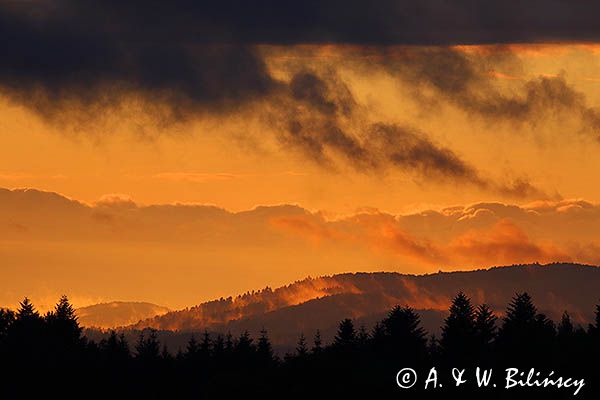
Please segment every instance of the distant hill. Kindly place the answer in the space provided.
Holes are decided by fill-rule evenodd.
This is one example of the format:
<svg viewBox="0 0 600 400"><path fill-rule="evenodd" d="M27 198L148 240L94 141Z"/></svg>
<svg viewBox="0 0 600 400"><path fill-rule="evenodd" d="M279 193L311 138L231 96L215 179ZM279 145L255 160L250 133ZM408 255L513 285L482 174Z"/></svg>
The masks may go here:
<svg viewBox="0 0 600 400"><path fill-rule="evenodd" d="M308 278L274 290L268 288L238 296L211 301L192 307L143 320L128 327L134 329L152 328L161 330L194 331L206 329L213 331L238 333L246 329L255 334L264 327L268 330L272 341L278 345L289 345L294 342L301 331L310 336L317 329L321 329L324 339L331 339L338 321L346 317L354 318L358 323L369 327L395 305L409 305L421 312L424 327L431 332L436 332L444 318L452 297L462 290L477 304L486 302L500 315L516 292L526 291L531 294L539 310L554 319L558 319L566 309L574 321L584 324L591 321L595 305L600 302L600 268L585 264L519 265L464 272L442 272L425 275L408 275L397 273L351 273L315 278Z"/></svg>
<svg viewBox="0 0 600 400"><path fill-rule="evenodd" d="M139 321L165 314L170 311L168 308L150 303L142 302L116 302L103 303L80 308L76 310L79 322L83 326L87 327L110 328L133 324Z"/></svg>

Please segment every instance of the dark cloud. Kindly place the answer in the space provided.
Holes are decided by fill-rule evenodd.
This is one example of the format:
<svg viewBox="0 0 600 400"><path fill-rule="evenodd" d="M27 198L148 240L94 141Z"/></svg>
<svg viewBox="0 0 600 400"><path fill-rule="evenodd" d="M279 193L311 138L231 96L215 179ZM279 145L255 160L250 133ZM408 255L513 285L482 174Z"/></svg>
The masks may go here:
<svg viewBox="0 0 600 400"><path fill-rule="evenodd" d="M124 94L135 92L148 102L167 105L169 118L180 120L204 110L226 110L249 101L268 97L277 112L269 117L279 129L279 139L286 146L299 150L315 162L333 167L337 158L361 171L380 170L391 165L423 175L473 180L476 174L450 150L438 147L420 134L401 128L386 128L386 144L382 143L382 126L371 127L358 121L355 110L358 106L349 88L333 70L317 72L299 69L288 82L276 81L270 74L249 37L258 42L266 41L241 19L257 22L256 29L272 28L275 40L278 28L263 19L278 20L284 3L259 3L250 7L247 2L239 2L230 8L202 2L180 2L177 7L145 1L142 8L131 2L58 1L35 3L44 9L5 7L0 9L0 33L4 38L1 51L12 56L0 60L0 85L6 94L51 119L73 109L73 104L95 116L99 109L117 105ZM263 4L273 6L271 14L256 13ZM308 11L317 4L299 5ZM243 35L238 32L244 25L249 30ZM292 30L300 27L290 24Z"/></svg>
<svg viewBox="0 0 600 400"><path fill-rule="evenodd" d="M341 43L369 46L380 55L382 66L417 85L430 85L445 98L464 109L489 118L530 119L544 111L562 109L575 110L589 126L600 126L598 113L585 105L585 100L561 78L541 78L526 85L519 96L507 96L492 88L487 65L445 45L460 43L494 43L556 39L594 39L595 19L590 9L578 10L578 2L546 1L534 0L525 9L521 2L487 2L427 0L418 2L406 1L307 0L302 2L225 0L221 1L146 1L37 0L4 2L0 6L0 52L5 55L0 61L0 93L53 121L92 119L119 106L127 96L134 96L148 114L166 123L194 118L201 114L229 112L258 101L265 112L281 143L332 169L341 161L360 171L381 171L392 167L437 180L453 180L504 193L529 193L533 191L523 184L501 187L486 181L477 170L450 149L433 142L427 135L412 127L368 122L346 83L332 70L309 71L297 66L289 81L273 78L257 46L262 44ZM387 57L388 45L437 44L443 47L408 48L400 58Z"/></svg>
<svg viewBox="0 0 600 400"><path fill-rule="evenodd" d="M438 47L404 48L391 54L384 48L382 57L377 58L379 65L408 84L432 89L444 100L471 114L493 121L511 121L519 124L528 123L533 126L549 116L568 116L578 119L581 132L591 133L600 138L600 111L588 105L584 95L567 82L564 75L552 76L542 76L524 81L516 91L510 93L501 91L496 84L496 68L506 67L516 69L520 67L519 60L504 46L493 47L482 54L471 54L453 47ZM440 101L437 96L433 101Z"/></svg>
<svg viewBox="0 0 600 400"><path fill-rule="evenodd" d="M425 134L416 130L396 125L383 124L379 123L371 126L367 138L367 142L377 156L380 163L388 163L406 169L418 171L421 175L430 177L443 179L450 178L454 180L468 182L481 186L485 183L478 175L476 170L452 151L431 141Z"/></svg>
<svg viewBox="0 0 600 400"><path fill-rule="evenodd" d="M278 85L269 74L263 61L253 47L240 43L200 43L161 36L160 26L154 26L152 12L145 5L134 18L132 9L124 5L117 7L107 3L68 1L34 2L4 4L0 8L0 51L5 55L0 62L0 88L3 93L51 119L69 107L78 106L84 111L94 111L94 106L117 106L124 94L135 92L145 100L169 106L172 118L182 119L190 109L217 111L231 108L269 93Z"/></svg>
<svg viewBox="0 0 600 400"><path fill-rule="evenodd" d="M307 0L294 2L275 0L223 0L219 1L197 0L178 0L166 2L155 0L106 0L101 2L89 0L65 0L21 2L21 12L36 15L49 15L56 19L64 18L76 19L91 30L108 31L135 39L172 40L212 43L217 42L288 44L307 43L414 44L503 43L600 39L596 18L600 11L600 4L583 0L532 0L525 2L517 0L490 1L452 0L380 0L376 2L361 0Z"/></svg>
<svg viewBox="0 0 600 400"><path fill-rule="evenodd" d="M386 57L387 45L528 42L555 40L600 40L593 11L600 6L581 1L546 0L489 2L426 0L417 2L392 0L373 2L353 0L310 0L292 3L278 0L170 1L149 1L33 0L3 2L0 6L0 51L6 55L0 62L0 90L15 100L50 118L72 108L95 115L104 107L118 105L124 94L136 93L144 101L164 106L167 119L180 120L205 110L210 112L231 110L252 101L270 96L280 88L280 82L271 76L256 46L261 44L338 43L374 46L387 67L416 83L429 84L464 109L488 117L531 120L545 110L574 109L588 126L600 127L599 113L585 105L585 100L565 82L564 78L542 78L529 82L517 97L500 93L489 85L489 60L482 62L449 47L407 49L404 57L393 59ZM322 84L307 74L297 74L290 84L293 99L309 102L321 112L335 113L334 104L321 98Z"/></svg>
<svg viewBox="0 0 600 400"><path fill-rule="evenodd" d="M301 70L292 76L289 84L291 95L276 102L275 112L271 113L271 125L276 127L283 145L301 152L309 159L329 169L337 169L340 163L362 173L384 173L390 170L401 170L417 177L440 182L466 184L507 197L526 198L548 198L545 194L523 178L505 184L496 182L480 173L477 169L449 148L434 142L427 134L413 127L386 123L372 123L362 116L366 111L353 97L351 91L341 78L330 71L326 71L323 76L315 71Z"/></svg>

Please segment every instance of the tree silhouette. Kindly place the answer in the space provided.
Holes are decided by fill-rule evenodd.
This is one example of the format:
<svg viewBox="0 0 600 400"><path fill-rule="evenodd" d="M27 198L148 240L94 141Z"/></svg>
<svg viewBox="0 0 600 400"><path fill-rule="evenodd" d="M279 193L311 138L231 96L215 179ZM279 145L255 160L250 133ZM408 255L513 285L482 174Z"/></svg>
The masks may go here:
<svg viewBox="0 0 600 400"><path fill-rule="evenodd" d="M123 334L118 335L113 329L110 333L108 338L102 340L99 345L100 350L103 354L105 361L112 365L119 364L124 364L130 357L130 352L128 344Z"/></svg>
<svg viewBox="0 0 600 400"><path fill-rule="evenodd" d="M205 361L207 361L210 356L211 352L211 348L212 342L210 336L210 335L207 330L205 330L203 336L202 340L199 347L199 351L201 358Z"/></svg>
<svg viewBox="0 0 600 400"><path fill-rule="evenodd" d="M240 335L238 339L234 345L234 349L233 353L237 362L241 363L246 364L252 361L256 352L256 348L255 347L248 331L243 331Z"/></svg>
<svg viewBox="0 0 600 400"><path fill-rule="evenodd" d="M357 344L360 346L365 346L368 342L370 338L365 326L362 324L359 329L357 336Z"/></svg>
<svg viewBox="0 0 600 400"><path fill-rule="evenodd" d="M263 328L260 332L260 336L257 343L257 355L260 363L267 366L272 364L274 360L274 355L273 351L272 346L269 340L267 331Z"/></svg>
<svg viewBox="0 0 600 400"><path fill-rule="evenodd" d="M560 340L568 340L573 335L574 331L574 327L571 321L569 314L565 311L562 316L561 320L557 328L557 335Z"/></svg>
<svg viewBox="0 0 600 400"><path fill-rule="evenodd" d="M558 347L557 356L560 362L564 365L569 362L571 357L578 351L578 347L575 341L576 330L567 311L565 311L557 327L557 343Z"/></svg>
<svg viewBox="0 0 600 400"><path fill-rule="evenodd" d="M298 358L306 358L308 355L308 349L306 341L306 338L303 333L301 333L295 349L295 353Z"/></svg>
<svg viewBox="0 0 600 400"><path fill-rule="evenodd" d="M36 354L40 354L46 350L46 342L48 338L45 334L45 327L43 318L41 317L30 300L26 297L20 304L13 321L8 330L8 342L7 346L13 355L15 356L19 363L26 363L33 359Z"/></svg>
<svg viewBox="0 0 600 400"><path fill-rule="evenodd" d="M478 306L475 312L475 317L476 353L482 365L487 364L491 357L493 343L496 337L497 331L497 318L487 304L483 304Z"/></svg>
<svg viewBox="0 0 600 400"><path fill-rule="evenodd" d="M235 344L231 332L228 332L225 339L225 354L230 355L232 354L235 348Z"/></svg>
<svg viewBox="0 0 600 400"><path fill-rule="evenodd" d="M375 347L383 348L385 352L384 356L394 358L401 358L414 361L422 361L426 353L427 340L425 331L420 325L420 317L412 308L396 306L389 312L387 317L382 322L385 332L384 341L381 345L375 344Z"/></svg>
<svg viewBox="0 0 600 400"><path fill-rule="evenodd" d="M497 331L497 318L487 304L483 304L478 306L475 312L475 329L477 337L477 341L480 347L487 347L495 339Z"/></svg>
<svg viewBox="0 0 600 400"><path fill-rule="evenodd" d="M442 358L442 350L439 341L435 335L431 335L428 341L427 346L427 351L431 359L436 360L438 360Z"/></svg>
<svg viewBox="0 0 600 400"><path fill-rule="evenodd" d="M357 340L356 332L353 323L351 319L346 318L340 322L337 333L334 339L334 345L338 347L347 348L352 348L356 344Z"/></svg>
<svg viewBox="0 0 600 400"><path fill-rule="evenodd" d="M73 352L78 346L82 345L82 340L81 336L82 330L78 323L75 310L68 300L67 296L63 295L55 306L54 310L48 313L45 318L47 325L53 340L52 344L56 347L55 351L64 352Z"/></svg>
<svg viewBox="0 0 600 400"><path fill-rule="evenodd" d="M74 310L66 297L61 298L54 309L42 318L28 299L23 300L16 313L0 309L0 360L9 367L0 390L3 398L32 398L34 388L43 388L45 397L69 397L60 381L67 376L72 384L88 388L96 385L91 397L108 398L116 393L123 397L166 398L182 398L249 397L278 398L287 390L304 397L318 393L327 397L361 398L372 394L375 387L384 396L398 394L396 386L388 385L400 367L407 365L421 371L445 363L457 368L462 355L448 350L459 347L476 349L477 366L502 370L508 367L523 366L558 371L564 376L575 376L593 382L600 378L596 364L599 354L599 341L596 332L600 307L596 308L596 318L587 331L575 325L566 311L557 326L543 314L539 314L528 294L517 294L510 303L496 336L496 318L489 306L482 305L474 309L465 295L460 293L454 298L442 330L442 345L431 335L428 340L417 313L409 307L394 307L383 320L375 324L369 336L364 326L356 332L352 319L341 320L333 344L323 345L319 330L315 335L315 345L309 354L304 334L300 334L294 355L279 360L264 328L255 342L246 330L236 339L218 334L213 341L206 330L200 343L192 336L185 351L174 358L154 330L142 330L132 355L123 333L110 332L97 344L91 340L83 340ZM450 391L444 386L443 390L427 393L415 388L415 398L432 398ZM38 384L25 386L16 384L16 378L23 371ZM468 384L460 396L466 399L480 398L481 392L470 392ZM598 388L586 385L586 398L598 398ZM490 399L505 398L502 390L485 394ZM563 393L548 393L547 399L564 398ZM515 390L509 396L520 399L523 392ZM203 355L190 362L190 354Z"/></svg>
<svg viewBox="0 0 600 400"><path fill-rule="evenodd" d="M138 341L135 347L136 355L136 359L140 361L145 364L150 364L154 363L160 359L160 344L157 338L156 330L150 330L150 334L146 335L142 332L139 337Z"/></svg>
<svg viewBox="0 0 600 400"><path fill-rule="evenodd" d="M225 355L225 341L223 335L219 334L214 341L212 348L212 357L218 362L222 362L223 359Z"/></svg>
<svg viewBox="0 0 600 400"><path fill-rule="evenodd" d="M521 364L532 362L543 364L552 355L547 351L554 339L554 325L542 314L538 314L531 298L526 292L515 296L509 305L498 335L498 343L501 350L501 354Z"/></svg>
<svg viewBox="0 0 600 400"><path fill-rule="evenodd" d="M186 350L184 354L184 358L191 362L195 362L199 360L200 347L194 335L192 334L186 346Z"/></svg>
<svg viewBox="0 0 600 400"><path fill-rule="evenodd" d="M322 348L323 342L322 344L321 334L319 329L317 329L314 337L313 344L312 353L315 354L319 354L322 352L323 346Z"/></svg>
<svg viewBox="0 0 600 400"><path fill-rule="evenodd" d="M172 360L173 362L173 357L169 351L167 346L163 344L160 356L161 361L168 363L170 363Z"/></svg>
<svg viewBox="0 0 600 400"><path fill-rule="evenodd" d="M386 330L384 326L381 322L377 322L373 328L371 335L371 343L375 352L379 352L380 353L384 351L384 346L386 346L387 339L386 336Z"/></svg>
<svg viewBox="0 0 600 400"><path fill-rule="evenodd" d="M449 314L442 329L442 334L440 343L443 355L451 363L469 363L475 360L477 352L477 337L475 321L476 315L470 300L463 292L460 292L453 300L449 310Z"/></svg>
<svg viewBox="0 0 600 400"><path fill-rule="evenodd" d="M29 299L26 296L22 302L20 302L20 306L16 314L16 320L20 323L24 323L33 322L37 323L42 321L39 314Z"/></svg>

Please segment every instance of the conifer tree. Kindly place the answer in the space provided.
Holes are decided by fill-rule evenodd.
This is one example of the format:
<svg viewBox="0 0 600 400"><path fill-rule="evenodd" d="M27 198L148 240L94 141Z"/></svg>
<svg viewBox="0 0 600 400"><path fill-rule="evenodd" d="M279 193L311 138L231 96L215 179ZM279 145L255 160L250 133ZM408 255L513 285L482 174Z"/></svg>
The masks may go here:
<svg viewBox="0 0 600 400"><path fill-rule="evenodd" d="M483 304L478 306L475 312L475 329L478 340L478 344L483 347L486 347L490 345L496 336L497 328L497 318L487 304Z"/></svg>
<svg viewBox="0 0 600 400"><path fill-rule="evenodd" d="M130 357L130 352L128 344L125 338L124 334L117 335L117 334L113 329L110 333L108 338L102 340L99 345L100 350L104 356L105 360L112 364L124 364Z"/></svg>
<svg viewBox="0 0 600 400"><path fill-rule="evenodd" d="M537 310L533 303L531 298L527 292L521 294L517 294L513 299L507 308L506 314L504 318L504 322L501 328L501 332L504 334L513 330L523 329L534 325L537 313Z"/></svg>
<svg viewBox="0 0 600 400"><path fill-rule="evenodd" d="M210 335L207 330L205 330L203 336L202 340L199 347L199 351L201 355L205 360L209 358L211 351L211 340Z"/></svg>
<svg viewBox="0 0 600 400"><path fill-rule="evenodd" d="M253 340L250 336L248 331L243 331L240 335L234 346L234 354L238 362L245 363L253 359L256 351L255 347L253 344Z"/></svg>
<svg viewBox="0 0 600 400"><path fill-rule="evenodd" d="M359 329L359 331L357 335L357 344L361 347L362 347L366 346L369 340L369 335L364 324L362 324Z"/></svg>
<svg viewBox="0 0 600 400"><path fill-rule="evenodd" d="M353 347L357 341L357 337L355 329L352 320L347 318L341 321L339 325L337 333L334 339L334 345L338 347L342 347L347 348Z"/></svg>
<svg viewBox="0 0 600 400"><path fill-rule="evenodd" d="M372 331L370 340L372 344L373 349L377 352L383 351L386 344L386 331L384 326L381 322L377 322L374 327Z"/></svg>
<svg viewBox="0 0 600 400"><path fill-rule="evenodd" d="M160 344L158 340L157 335L155 330L151 330L149 335L145 336L144 332L140 333L139 339L136 345L136 358L144 363L152 363L160 359Z"/></svg>
<svg viewBox="0 0 600 400"><path fill-rule="evenodd" d="M160 355L160 359L164 362L171 362L173 359L173 357L168 350L168 347L165 345L163 345Z"/></svg>
<svg viewBox="0 0 600 400"><path fill-rule="evenodd" d="M554 325L547 317L542 314L538 314L535 306L529 294L525 293L521 293L516 295L508 306L502 325L499 330L497 342L500 347L500 355L515 362L524 363L529 360L538 364L542 364L550 358L552 353L547 350L552 346L554 338Z"/></svg>
<svg viewBox="0 0 600 400"><path fill-rule="evenodd" d="M470 362L474 361L477 349L477 342L475 322L475 310L471 303L470 299L461 291L453 300L449 310L449 314L442 329L442 334L440 342L442 352L447 362L452 363Z"/></svg>
<svg viewBox="0 0 600 400"><path fill-rule="evenodd" d="M426 334L420 323L420 317L412 308L396 306L389 312L387 317L382 322L385 332L385 340L382 357L391 358L403 357L405 359L416 362L423 360L426 355L426 347L427 341Z"/></svg>
<svg viewBox="0 0 600 400"><path fill-rule="evenodd" d="M442 353L439 341L435 335L431 335L429 338L427 345L427 351L431 359L435 360L439 360L441 356Z"/></svg>
<svg viewBox="0 0 600 400"><path fill-rule="evenodd" d="M478 306L475 312L475 334L476 338L475 349L478 360L483 364L487 364L492 361L493 348L497 332L497 318L488 305L484 304Z"/></svg>
<svg viewBox="0 0 600 400"><path fill-rule="evenodd" d="M317 329L314 337L313 344L312 353L315 354L319 354L321 353L323 349L322 345L323 345L321 337L321 334L319 329Z"/></svg>
<svg viewBox="0 0 600 400"><path fill-rule="evenodd" d="M47 343L49 339L43 319L39 314L30 300L26 297L20 304L15 314L14 319L8 328L6 335L6 349L13 361L23 366L37 365L47 352Z"/></svg>
<svg viewBox="0 0 600 400"><path fill-rule="evenodd" d="M561 320L557 328L557 332L559 340L568 340L573 335L574 331L574 327L571 321L569 314L565 311L562 316Z"/></svg>
<svg viewBox="0 0 600 400"><path fill-rule="evenodd" d="M34 306L29 299L30 298L25 297L23 301L21 302L16 314L16 321L31 321L35 320L38 321L40 320L40 316Z"/></svg>
<svg viewBox="0 0 600 400"><path fill-rule="evenodd" d="M301 333L299 337L299 339L296 346L296 356L299 358L304 358L308 355L308 351L305 334Z"/></svg>
<svg viewBox="0 0 600 400"><path fill-rule="evenodd" d="M274 359L274 355L271 343L270 342L267 331L263 328L260 332L260 336L257 343L257 355L260 362L264 365L268 365L272 363Z"/></svg>
<svg viewBox="0 0 600 400"><path fill-rule="evenodd" d="M220 361L224 357L225 351L225 341L223 335L220 334L219 333L214 341L211 354L213 359Z"/></svg>
<svg viewBox="0 0 600 400"><path fill-rule="evenodd" d="M575 337L575 328L567 311L564 311L560 322L557 327L557 341L559 357L563 362L568 359L569 356L573 356L575 349L575 345L574 341Z"/></svg>
<svg viewBox="0 0 600 400"><path fill-rule="evenodd" d="M225 352L226 354L230 354L234 351L235 345L231 332L228 332L225 339Z"/></svg>
<svg viewBox="0 0 600 400"><path fill-rule="evenodd" d="M82 330L79 325L74 307L70 303L67 296L63 294L53 311L48 313L46 317L46 321L51 333L53 336L55 344L63 348L73 349L81 344L82 339L81 336Z"/></svg>
<svg viewBox="0 0 600 400"><path fill-rule="evenodd" d="M194 335L192 334L187 344L186 349L185 356L188 360L192 361L197 360L200 351L200 347Z"/></svg>

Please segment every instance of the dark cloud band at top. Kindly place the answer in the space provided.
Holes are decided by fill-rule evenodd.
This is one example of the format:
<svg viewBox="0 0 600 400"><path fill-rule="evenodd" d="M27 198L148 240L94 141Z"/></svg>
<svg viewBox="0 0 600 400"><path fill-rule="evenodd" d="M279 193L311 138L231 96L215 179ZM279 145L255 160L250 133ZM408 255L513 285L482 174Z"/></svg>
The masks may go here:
<svg viewBox="0 0 600 400"><path fill-rule="evenodd" d="M230 111L240 105L266 99L276 111L281 142L320 163L327 164L333 154L359 170L381 170L390 166L426 177L471 184L482 189L515 195L532 191L528 183L501 187L481 177L479 172L450 149L433 142L419 130L387 123L360 123L355 117L357 105L348 87L334 74L315 74L305 71L292 74L290 81L275 79L257 47L262 44L342 43L375 46L380 49L390 45L442 45L443 49L417 53L402 61L397 72L405 78L430 85L459 107L488 117L531 116L548 107L576 109L590 125L598 126L598 114L558 81L540 80L537 85L530 85L522 98L505 98L494 93L482 99L475 96L487 85L476 66L462 54L444 46L453 44L527 42L555 40L599 40L594 10L600 6L581 1L533 0L526 3L514 1L450 1L438 0L408 1L309 0L296 2L272 0L176 1L147 1L34 0L26 2L3 2L0 6L0 62L0 93L50 119L72 109L95 114L97 109L120 104L124 94L134 93L149 103L158 103L168 108L170 117L179 120L193 117L202 112ZM397 66L386 62L386 66L396 70Z"/></svg>
<svg viewBox="0 0 600 400"><path fill-rule="evenodd" d="M109 32L136 40L172 40L211 43L220 42L254 44L343 43L366 44L434 44L440 45L578 40L576 41L600 40L596 17L600 12L600 3L582 0L530 0L526 2L516 0L490 1L464 0L381 0L377 1L353 0L315 0L293 1L271 0L224 0L220 1L192 0L159 1L155 0L104 1L78 0L13 2L8 7L31 16L87 26L89 30Z"/></svg>

